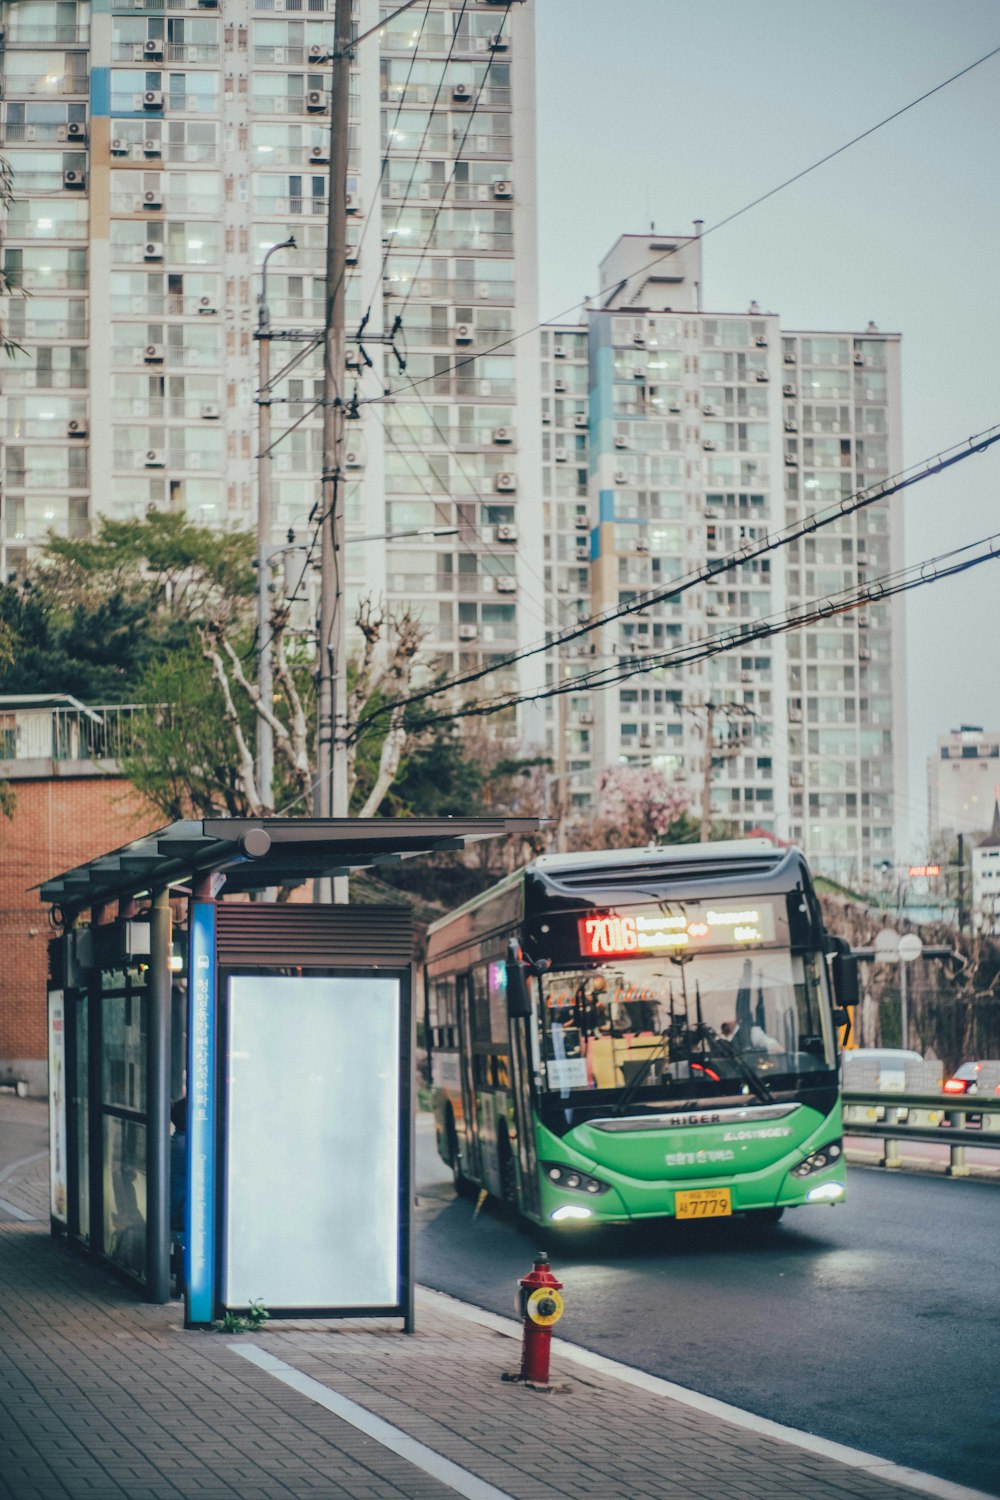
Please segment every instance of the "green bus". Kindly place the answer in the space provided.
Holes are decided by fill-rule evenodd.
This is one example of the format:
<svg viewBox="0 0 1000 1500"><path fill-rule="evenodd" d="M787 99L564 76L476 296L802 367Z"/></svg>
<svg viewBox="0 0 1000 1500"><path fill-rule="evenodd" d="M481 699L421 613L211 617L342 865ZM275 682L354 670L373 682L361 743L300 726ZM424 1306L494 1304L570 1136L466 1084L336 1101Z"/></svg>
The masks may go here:
<svg viewBox="0 0 1000 1500"><path fill-rule="evenodd" d="M425 996L425 1031L439 1154L451 1167L458 1191L485 1189L528 1220L543 1224L617 1224L661 1218L698 1219L744 1215L774 1223L788 1206L842 1203L846 1192L838 1077L838 1032L856 998L857 967L844 940L828 937L802 852L761 839L542 856L429 928Z"/></svg>

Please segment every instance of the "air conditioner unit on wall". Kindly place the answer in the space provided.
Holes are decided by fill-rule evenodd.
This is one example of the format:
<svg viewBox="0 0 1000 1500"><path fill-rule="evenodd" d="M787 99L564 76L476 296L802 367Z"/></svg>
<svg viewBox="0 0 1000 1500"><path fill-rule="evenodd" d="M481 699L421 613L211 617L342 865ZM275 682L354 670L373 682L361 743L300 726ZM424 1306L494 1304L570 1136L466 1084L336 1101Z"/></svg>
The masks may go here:
<svg viewBox="0 0 1000 1500"><path fill-rule="evenodd" d="M162 110L164 107L164 95L162 91L158 90L146 90L142 96L142 107L147 110Z"/></svg>
<svg viewBox="0 0 1000 1500"><path fill-rule="evenodd" d="M516 591L516 579L512 576L499 576L496 580L496 590L500 593L512 593Z"/></svg>
<svg viewBox="0 0 1000 1500"><path fill-rule="evenodd" d="M306 108L307 112L325 112L327 105L327 97L324 90L314 89L307 92L305 98Z"/></svg>
<svg viewBox="0 0 1000 1500"><path fill-rule="evenodd" d="M67 429L68 436L78 438L88 436L88 425L86 421L82 419L72 419L68 422Z"/></svg>
<svg viewBox="0 0 1000 1500"><path fill-rule="evenodd" d="M497 542L510 543L516 542L518 535L516 526L512 524L502 524L497 526L496 531L496 538Z"/></svg>
<svg viewBox="0 0 1000 1500"><path fill-rule="evenodd" d="M145 363L162 363L164 359L164 345L157 343L152 343L145 346L143 357Z"/></svg>
<svg viewBox="0 0 1000 1500"><path fill-rule="evenodd" d="M493 443L497 445L503 445L511 443L512 439L512 429L505 427L499 427L493 430L492 439Z"/></svg>
<svg viewBox="0 0 1000 1500"><path fill-rule="evenodd" d="M462 641L470 641L475 640L478 634L478 630L475 625L467 624L463 624L458 627L458 639Z"/></svg>
<svg viewBox="0 0 1000 1500"><path fill-rule="evenodd" d="M150 449L146 451L144 461L145 467L161 467L165 466L165 455L163 450Z"/></svg>
<svg viewBox="0 0 1000 1500"><path fill-rule="evenodd" d="M494 476L494 490L498 493L511 493L516 491L517 487L516 476L510 472L500 472Z"/></svg>
<svg viewBox="0 0 1000 1500"><path fill-rule="evenodd" d="M144 247L143 258L147 260L163 260L164 248L162 242L147 242Z"/></svg>

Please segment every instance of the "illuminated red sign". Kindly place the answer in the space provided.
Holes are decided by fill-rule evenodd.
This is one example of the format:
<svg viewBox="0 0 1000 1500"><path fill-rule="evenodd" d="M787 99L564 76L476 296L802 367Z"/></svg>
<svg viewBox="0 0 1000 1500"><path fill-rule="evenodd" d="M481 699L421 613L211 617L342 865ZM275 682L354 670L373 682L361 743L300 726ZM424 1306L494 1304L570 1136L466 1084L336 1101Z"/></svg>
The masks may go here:
<svg viewBox="0 0 1000 1500"><path fill-rule="evenodd" d="M941 865L933 864L928 865L916 866L909 867L908 872L909 876L914 877L935 877L941 874Z"/></svg>
<svg viewBox="0 0 1000 1500"><path fill-rule="evenodd" d="M774 940L774 916L769 904L753 907L710 907L696 914L655 912L635 914L597 913L577 920L581 956L596 958L662 953L702 946L741 946Z"/></svg>

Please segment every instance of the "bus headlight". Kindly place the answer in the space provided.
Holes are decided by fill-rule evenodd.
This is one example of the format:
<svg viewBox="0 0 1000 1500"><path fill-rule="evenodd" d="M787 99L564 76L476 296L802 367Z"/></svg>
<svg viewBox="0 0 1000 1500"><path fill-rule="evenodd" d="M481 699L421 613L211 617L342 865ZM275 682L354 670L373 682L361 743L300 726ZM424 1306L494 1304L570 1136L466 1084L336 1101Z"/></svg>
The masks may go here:
<svg viewBox="0 0 1000 1500"><path fill-rule="evenodd" d="M798 1178L804 1178L823 1170L839 1161L843 1154L842 1141L838 1139L831 1142L813 1152L791 1170L791 1176Z"/></svg>
<svg viewBox="0 0 1000 1500"><path fill-rule="evenodd" d="M553 1186L571 1191L594 1195L600 1195L609 1191L610 1185L596 1178L571 1167L564 1163L552 1162L541 1162L540 1166Z"/></svg>
<svg viewBox="0 0 1000 1500"><path fill-rule="evenodd" d="M807 1192L806 1197L808 1202L835 1201L844 1196L846 1190L844 1184L839 1182L829 1182L815 1186Z"/></svg>

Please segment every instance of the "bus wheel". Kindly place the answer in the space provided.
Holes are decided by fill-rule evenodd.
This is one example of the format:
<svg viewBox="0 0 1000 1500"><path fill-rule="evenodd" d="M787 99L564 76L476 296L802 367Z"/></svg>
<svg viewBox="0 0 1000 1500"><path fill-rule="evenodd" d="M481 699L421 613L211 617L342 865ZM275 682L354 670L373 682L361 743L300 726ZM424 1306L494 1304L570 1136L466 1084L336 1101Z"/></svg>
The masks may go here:
<svg viewBox="0 0 1000 1500"><path fill-rule="evenodd" d="M467 1198L473 1196L475 1192L475 1184L465 1176L462 1170L460 1154L453 1120L449 1119L448 1133L449 1149L449 1159L455 1191L458 1196Z"/></svg>
<svg viewBox="0 0 1000 1500"><path fill-rule="evenodd" d="M501 1146L499 1163L502 1200L505 1207L512 1215L519 1216L519 1196L516 1164L508 1141L504 1139Z"/></svg>

